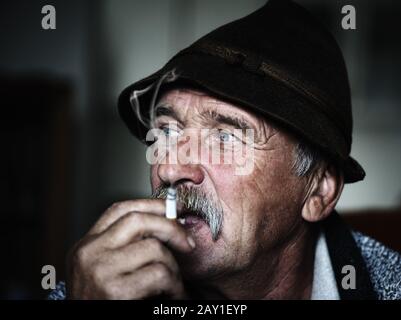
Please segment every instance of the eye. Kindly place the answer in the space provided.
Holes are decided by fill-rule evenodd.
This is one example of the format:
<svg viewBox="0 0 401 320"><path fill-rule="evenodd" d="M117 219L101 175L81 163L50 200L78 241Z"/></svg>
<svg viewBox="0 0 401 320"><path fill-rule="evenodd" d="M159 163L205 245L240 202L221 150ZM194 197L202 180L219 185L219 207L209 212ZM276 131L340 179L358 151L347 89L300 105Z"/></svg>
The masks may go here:
<svg viewBox="0 0 401 320"><path fill-rule="evenodd" d="M237 140L237 137L233 134L229 132L224 131L220 129L218 131L218 135L219 141L223 143L232 142Z"/></svg>
<svg viewBox="0 0 401 320"><path fill-rule="evenodd" d="M180 134L180 130L175 129L169 126L164 126L160 128L163 132L164 135L168 137L178 137Z"/></svg>

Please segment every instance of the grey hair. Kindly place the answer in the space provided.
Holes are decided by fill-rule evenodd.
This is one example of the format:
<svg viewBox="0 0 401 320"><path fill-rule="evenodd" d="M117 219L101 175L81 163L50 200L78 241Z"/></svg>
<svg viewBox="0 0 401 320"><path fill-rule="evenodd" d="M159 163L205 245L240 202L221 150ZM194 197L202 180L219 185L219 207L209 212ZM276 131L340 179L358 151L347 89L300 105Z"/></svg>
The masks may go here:
<svg viewBox="0 0 401 320"><path fill-rule="evenodd" d="M295 149L295 154L293 168L294 172L297 176L302 177L308 176L314 172L319 166L325 163L325 159L320 151L313 147L308 143L304 141L300 141L297 145Z"/></svg>
<svg viewBox="0 0 401 320"><path fill-rule="evenodd" d="M213 200L212 196L198 189L185 187L181 185L177 187L177 201L182 204L183 208L192 212L204 219L207 223L209 225L213 240L216 241L220 233L223 221L223 210L219 202ZM165 199L167 196L167 186L162 186L155 189L150 197L154 198Z"/></svg>

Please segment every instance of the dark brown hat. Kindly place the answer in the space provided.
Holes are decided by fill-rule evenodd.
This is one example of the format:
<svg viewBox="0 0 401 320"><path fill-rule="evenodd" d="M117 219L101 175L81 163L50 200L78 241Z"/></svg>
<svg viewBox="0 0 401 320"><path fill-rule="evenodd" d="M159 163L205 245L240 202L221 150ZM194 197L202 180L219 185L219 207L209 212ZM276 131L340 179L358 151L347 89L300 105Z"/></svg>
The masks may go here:
<svg viewBox="0 0 401 320"><path fill-rule="evenodd" d="M161 77L174 70L179 78L201 87L220 97L248 109L261 113L285 126L311 143L342 166L346 183L355 182L363 179L365 175L363 168L350 156L352 137L352 113L349 82L343 56L333 36L303 8L289 0L270 0L265 6L245 17L217 28L174 56L163 68L148 77L129 86L120 94L118 107L121 117L134 135L142 139L147 130L139 120L130 102L133 91L142 90L159 81ZM142 114L149 110L150 94L140 95Z"/></svg>

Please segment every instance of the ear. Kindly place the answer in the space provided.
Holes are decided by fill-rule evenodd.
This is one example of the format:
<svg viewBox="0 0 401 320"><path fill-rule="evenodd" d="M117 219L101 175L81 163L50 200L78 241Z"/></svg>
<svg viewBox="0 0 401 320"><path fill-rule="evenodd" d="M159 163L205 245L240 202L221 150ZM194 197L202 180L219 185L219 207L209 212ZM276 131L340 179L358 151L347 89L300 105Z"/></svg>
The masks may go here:
<svg viewBox="0 0 401 320"><path fill-rule="evenodd" d="M312 179L307 196L302 209L302 217L309 222L316 222L325 219L333 210L340 196L343 189L344 183L343 175L333 166L326 166L316 172Z"/></svg>

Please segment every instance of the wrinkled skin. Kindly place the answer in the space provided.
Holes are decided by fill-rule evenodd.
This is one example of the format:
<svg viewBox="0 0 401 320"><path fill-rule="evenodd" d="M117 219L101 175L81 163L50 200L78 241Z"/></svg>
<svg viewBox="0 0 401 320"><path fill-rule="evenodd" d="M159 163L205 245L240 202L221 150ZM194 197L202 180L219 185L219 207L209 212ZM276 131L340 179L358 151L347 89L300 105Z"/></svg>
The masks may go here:
<svg viewBox="0 0 401 320"><path fill-rule="evenodd" d="M312 222L325 218L335 206L342 189L342 177L328 167L320 168L312 177L299 177L294 174L293 166L296 141L291 135L276 127L271 123L230 103L216 99L202 92L188 89L175 89L166 92L160 100L160 104L166 104L176 115L162 115L156 118L155 127L162 127L169 123L171 128L184 131L193 138L199 137L201 128L217 128L231 132L232 126L218 121L209 115L213 112L240 118L256 131L254 144L245 146L253 149L253 171L247 175L234 175L237 164L213 164L209 161L172 164L155 164L151 166L151 180L152 188L173 184L202 189L223 207L223 223L219 237L215 242L206 223L199 223L196 228L185 228L175 221L168 221L163 217L164 203L160 200L139 200L124 202L107 210L88 234L73 248L70 258L70 276L67 285L70 298L108 298L117 299L146 298L163 293L173 298L191 298L191 293L186 288L186 282L205 298L285 299L309 299L311 290L315 236ZM188 146L185 141L178 144L178 151L183 153ZM237 157L250 157L242 152ZM241 143L231 136L234 144ZM196 247L191 246L193 240Z"/></svg>

